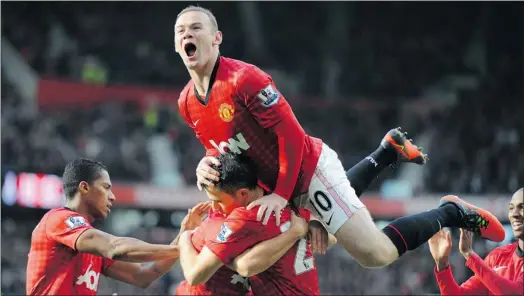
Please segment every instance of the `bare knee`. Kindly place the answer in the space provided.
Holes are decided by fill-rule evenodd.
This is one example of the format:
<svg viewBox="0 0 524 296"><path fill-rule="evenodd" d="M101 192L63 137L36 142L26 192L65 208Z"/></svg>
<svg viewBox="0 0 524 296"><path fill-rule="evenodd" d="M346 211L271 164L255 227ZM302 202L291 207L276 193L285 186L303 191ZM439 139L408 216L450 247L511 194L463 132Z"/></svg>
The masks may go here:
<svg viewBox="0 0 524 296"><path fill-rule="evenodd" d="M368 211L364 208L355 213L339 230L335 235L338 241L355 260L362 266L368 268L377 268L389 265L398 258L398 252L395 246L385 234L377 228Z"/></svg>
<svg viewBox="0 0 524 296"><path fill-rule="evenodd" d="M355 258L360 265L367 268L378 268L390 265L392 263L398 258L398 252L396 248L389 238L377 229L377 233L376 234L377 238L375 242L367 246L363 246L363 250L359 256L355 256Z"/></svg>

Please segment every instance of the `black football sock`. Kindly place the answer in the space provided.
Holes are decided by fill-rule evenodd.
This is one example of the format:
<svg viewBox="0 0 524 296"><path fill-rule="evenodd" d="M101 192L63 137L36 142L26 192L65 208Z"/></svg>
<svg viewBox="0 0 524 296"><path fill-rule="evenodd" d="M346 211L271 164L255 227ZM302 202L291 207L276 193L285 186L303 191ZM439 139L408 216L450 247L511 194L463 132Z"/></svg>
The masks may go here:
<svg viewBox="0 0 524 296"><path fill-rule="evenodd" d="M449 203L443 205L436 209L414 215L398 218L382 229L382 230L390 239L396 247L400 256L408 250L413 250L426 242L443 227L461 227L461 213L456 205Z"/></svg>
<svg viewBox="0 0 524 296"><path fill-rule="evenodd" d="M346 175L358 197L364 192L386 167L394 163L397 159L397 153L392 149L387 149L380 145L378 149L362 160L347 171Z"/></svg>

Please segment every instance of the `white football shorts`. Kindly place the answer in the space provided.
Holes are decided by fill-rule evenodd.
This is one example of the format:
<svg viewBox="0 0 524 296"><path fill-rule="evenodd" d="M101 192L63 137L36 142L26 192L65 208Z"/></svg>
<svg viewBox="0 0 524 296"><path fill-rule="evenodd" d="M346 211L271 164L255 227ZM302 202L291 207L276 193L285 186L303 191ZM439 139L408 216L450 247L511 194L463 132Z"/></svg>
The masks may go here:
<svg viewBox="0 0 524 296"><path fill-rule="evenodd" d="M335 151L325 144L323 144L321 154L315 171L310 184L308 193L294 199L293 201L297 207L306 209L320 218L323 222L328 232L334 235L347 220L356 212L365 206L357 196L348 179L347 179L345 170Z"/></svg>

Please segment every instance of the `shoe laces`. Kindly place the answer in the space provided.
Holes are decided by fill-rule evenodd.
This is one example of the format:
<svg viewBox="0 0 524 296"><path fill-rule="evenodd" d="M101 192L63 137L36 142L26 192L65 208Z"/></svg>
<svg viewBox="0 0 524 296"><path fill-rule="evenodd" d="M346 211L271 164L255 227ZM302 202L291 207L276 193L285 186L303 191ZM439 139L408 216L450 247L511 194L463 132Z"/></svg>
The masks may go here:
<svg viewBox="0 0 524 296"><path fill-rule="evenodd" d="M489 221L476 212L474 211L468 211L468 212L464 214L462 218L463 228L467 230L471 231L476 234L479 235L481 234L481 229L487 229L489 225Z"/></svg>

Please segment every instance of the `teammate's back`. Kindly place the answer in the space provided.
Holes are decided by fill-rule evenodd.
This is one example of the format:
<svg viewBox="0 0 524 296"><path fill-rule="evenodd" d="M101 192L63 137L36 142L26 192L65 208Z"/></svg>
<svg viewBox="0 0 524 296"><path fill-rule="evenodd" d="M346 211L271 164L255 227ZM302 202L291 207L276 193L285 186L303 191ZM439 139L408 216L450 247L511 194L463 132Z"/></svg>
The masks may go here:
<svg viewBox="0 0 524 296"><path fill-rule="evenodd" d="M305 239L301 239L279 260L271 267L262 273L250 278L251 291L256 295L319 295L318 275L312 251ZM219 236L215 240L207 242L206 246L226 264L232 261L237 256L261 241L271 239L288 230L291 225L291 208L286 207L281 216L282 225L276 226L274 215L266 226L256 220L258 207L249 211L244 208L237 208L227 218ZM300 209L301 215L309 219L309 212Z"/></svg>

